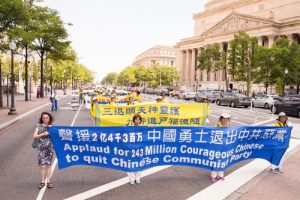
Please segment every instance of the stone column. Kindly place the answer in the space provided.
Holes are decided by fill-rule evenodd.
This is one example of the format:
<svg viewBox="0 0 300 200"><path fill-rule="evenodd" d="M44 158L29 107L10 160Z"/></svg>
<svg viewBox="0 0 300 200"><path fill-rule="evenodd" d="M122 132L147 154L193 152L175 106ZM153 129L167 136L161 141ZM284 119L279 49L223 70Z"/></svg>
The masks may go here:
<svg viewBox="0 0 300 200"><path fill-rule="evenodd" d="M273 45L275 41L275 36L274 35L270 35L269 37L268 35L268 48L271 48Z"/></svg>
<svg viewBox="0 0 300 200"><path fill-rule="evenodd" d="M195 81L195 68L196 62L195 64L196 60L196 50L194 49L192 49L192 55L191 62L190 75L191 79L190 80L192 81L190 81L192 84L193 85Z"/></svg>
<svg viewBox="0 0 300 200"><path fill-rule="evenodd" d="M257 37L258 41L258 45L260 46L263 46L263 36L259 36Z"/></svg>
<svg viewBox="0 0 300 200"><path fill-rule="evenodd" d="M189 82L189 77L190 63L190 50L188 49L186 50L185 63L185 77L184 75L185 79L185 84L188 84Z"/></svg>
<svg viewBox="0 0 300 200"><path fill-rule="evenodd" d="M180 51L182 52L182 56L181 69L181 82L184 83L185 81L185 70L186 56L186 51L184 50Z"/></svg>
<svg viewBox="0 0 300 200"><path fill-rule="evenodd" d="M288 34L290 35L287 35L288 40L291 42L295 41L294 40L293 34Z"/></svg>

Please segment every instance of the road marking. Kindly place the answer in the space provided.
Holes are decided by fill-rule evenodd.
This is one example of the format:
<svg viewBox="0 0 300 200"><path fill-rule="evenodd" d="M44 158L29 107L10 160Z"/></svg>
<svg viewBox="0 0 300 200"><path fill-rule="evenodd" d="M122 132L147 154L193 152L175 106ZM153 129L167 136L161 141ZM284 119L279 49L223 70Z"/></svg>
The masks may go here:
<svg viewBox="0 0 300 200"><path fill-rule="evenodd" d="M44 186L40 191L36 199L36 200L40 200L42 199L46 189L46 186ZM56 167L58 161L56 157L52 165L51 172L51 176L50 176L51 178ZM70 126L74 126L75 121L78 116L78 115L80 111L81 105L80 106L80 107L77 112L73 119L73 120ZM44 181L47 182L47 179Z"/></svg>
<svg viewBox="0 0 300 200"><path fill-rule="evenodd" d="M193 200L206 199L209 197L210 200L218 200L227 198L228 196L238 189L243 185L252 179L263 171L271 165L268 161L261 159L254 159L254 160L240 168L231 173L232 174L227 175L225 181L218 181L215 183L186 199L189 200ZM291 139L290 143L290 147L288 148L287 153L291 152L291 151L299 145L300 145L300 141L295 139Z"/></svg>
<svg viewBox="0 0 300 200"><path fill-rule="evenodd" d="M106 184L93 189L87 191L74 196L70 197L64 200L80 200L87 199L105 192L123 185L127 184L129 181L128 177L123 177L125 178L122 178L112 182ZM144 177L163 170L170 167L171 166L160 166L152 168L151 168L142 172L142 177Z"/></svg>

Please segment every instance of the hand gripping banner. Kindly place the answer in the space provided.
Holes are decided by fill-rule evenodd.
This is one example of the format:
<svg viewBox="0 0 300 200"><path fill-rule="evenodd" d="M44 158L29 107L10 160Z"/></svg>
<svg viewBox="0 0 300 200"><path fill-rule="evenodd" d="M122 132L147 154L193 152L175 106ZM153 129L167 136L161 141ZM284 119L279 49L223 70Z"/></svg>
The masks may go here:
<svg viewBox="0 0 300 200"><path fill-rule="evenodd" d="M222 128L210 127L151 127L139 126L117 127L64 127L54 126L49 129L51 139L54 145L55 151L57 155L59 168L64 168L75 165L90 165L108 168L130 172L142 170L156 166L167 165L178 165L196 167L211 170L223 170L240 161L255 158L261 158L266 160L273 164L278 164L289 145L291 131L291 127L246 126Z"/></svg>

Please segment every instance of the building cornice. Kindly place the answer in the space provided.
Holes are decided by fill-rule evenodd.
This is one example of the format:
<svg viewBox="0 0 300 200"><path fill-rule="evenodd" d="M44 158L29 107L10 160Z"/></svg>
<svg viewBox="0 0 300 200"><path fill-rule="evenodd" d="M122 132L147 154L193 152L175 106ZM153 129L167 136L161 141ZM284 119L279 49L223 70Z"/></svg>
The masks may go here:
<svg viewBox="0 0 300 200"><path fill-rule="evenodd" d="M263 0L243 0L245 1L237 2L233 3L222 6L214 9L208 10L202 11L204 12L197 13L193 15L193 19L196 20L205 16L213 15L215 14L219 14L221 12L234 9L241 7L245 5L253 4L258 2L265 1Z"/></svg>

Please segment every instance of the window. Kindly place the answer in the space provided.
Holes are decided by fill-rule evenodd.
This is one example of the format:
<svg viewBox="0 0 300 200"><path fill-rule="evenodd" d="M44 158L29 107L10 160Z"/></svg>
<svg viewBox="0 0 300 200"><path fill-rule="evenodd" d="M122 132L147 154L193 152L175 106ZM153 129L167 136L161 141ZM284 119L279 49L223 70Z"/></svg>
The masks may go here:
<svg viewBox="0 0 300 200"><path fill-rule="evenodd" d="M172 60L171 62L171 66L174 66L174 61Z"/></svg>

